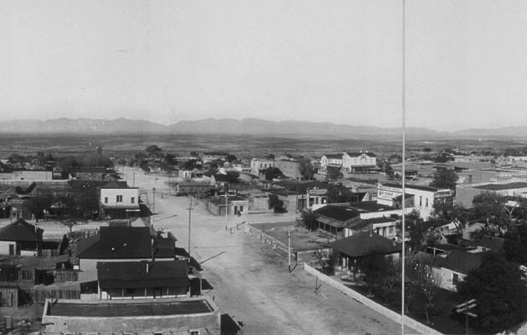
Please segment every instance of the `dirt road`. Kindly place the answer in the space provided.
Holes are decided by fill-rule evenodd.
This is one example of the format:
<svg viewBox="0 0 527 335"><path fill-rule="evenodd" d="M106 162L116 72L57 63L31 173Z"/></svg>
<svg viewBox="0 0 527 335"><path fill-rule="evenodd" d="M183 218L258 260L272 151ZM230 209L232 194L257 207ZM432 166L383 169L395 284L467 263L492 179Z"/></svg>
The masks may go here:
<svg viewBox="0 0 527 335"><path fill-rule="evenodd" d="M400 334L400 325L365 307L358 302L323 284L315 294L315 278L306 274L300 266L290 274L286 262L267 249L254 238L244 234L242 229L236 230L236 224L253 220L252 216L237 217L226 221L224 217L216 217L207 212L203 205L194 203L191 217L191 255L202 264L204 277L210 282L214 289L207 294L213 295L222 312L230 314L235 320L243 322L243 334ZM156 218L154 222L155 228L173 232L178 239L178 246L188 248L188 214L189 198L169 196L163 192L165 178L148 175L135 171L135 184L149 193L149 203L153 204L152 187L156 186ZM258 216L257 221L272 221L278 219L272 214L265 216ZM125 178L132 181L131 170L124 168ZM233 228L233 234L225 230L226 225Z"/></svg>

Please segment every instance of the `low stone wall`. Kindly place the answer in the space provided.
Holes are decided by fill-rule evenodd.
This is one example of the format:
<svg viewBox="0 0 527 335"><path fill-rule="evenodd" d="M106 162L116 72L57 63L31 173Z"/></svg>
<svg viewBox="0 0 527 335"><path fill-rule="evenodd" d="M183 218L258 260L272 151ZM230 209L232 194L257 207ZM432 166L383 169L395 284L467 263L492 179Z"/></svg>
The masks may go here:
<svg viewBox="0 0 527 335"><path fill-rule="evenodd" d="M304 270L310 274L317 277L323 282L331 286L350 297L360 302L369 308L389 318L395 322L401 323L401 315L383 306L350 288L330 277L321 273L306 263L304 263ZM423 324L405 315L404 320L405 325L414 329L423 334L438 335L442 335L442 333Z"/></svg>

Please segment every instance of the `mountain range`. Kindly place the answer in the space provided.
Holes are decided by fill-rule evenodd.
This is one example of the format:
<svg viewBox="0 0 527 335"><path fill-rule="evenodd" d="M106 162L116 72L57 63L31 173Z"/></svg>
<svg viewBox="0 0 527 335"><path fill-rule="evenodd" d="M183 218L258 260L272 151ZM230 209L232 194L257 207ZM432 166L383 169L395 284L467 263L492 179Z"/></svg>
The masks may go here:
<svg viewBox="0 0 527 335"><path fill-rule="evenodd" d="M133 133L156 134L218 134L266 136L301 137L307 136L314 137L354 138L363 137L383 137L398 136L402 133L400 127L386 128L371 126L357 126L324 122L288 121L271 121L251 118L239 120L231 119L208 119L193 121L182 121L169 125L163 125L147 121L122 118L109 120L82 118L78 119L60 118L49 120L19 120L5 121L0 124L0 133L9 134L128 134ZM451 132L442 132L426 128L408 127L405 133L409 136L436 138L454 137L497 138L503 137L510 138L516 138L527 137L527 127L507 127L491 129L473 129Z"/></svg>

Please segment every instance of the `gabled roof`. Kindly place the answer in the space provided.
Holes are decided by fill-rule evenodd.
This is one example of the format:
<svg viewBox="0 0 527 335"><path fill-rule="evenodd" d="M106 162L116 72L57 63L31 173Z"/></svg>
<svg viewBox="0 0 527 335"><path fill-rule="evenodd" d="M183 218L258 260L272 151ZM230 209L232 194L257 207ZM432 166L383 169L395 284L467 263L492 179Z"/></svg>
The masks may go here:
<svg viewBox="0 0 527 335"><path fill-rule="evenodd" d="M348 152L350 153L346 153L351 157L358 157L364 154L365 155L369 156L370 157L376 157L376 155L370 152Z"/></svg>
<svg viewBox="0 0 527 335"><path fill-rule="evenodd" d="M97 269L98 279L102 289L121 288L139 288L162 287L187 286L189 285L187 262L182 260L177 260L173 261L163 261L153 262L149 261L139 262L97 262Z"/></svg>
<svg viewBox="0 0 527 335"><path fill-rule="evenodd" d="M101 189L126 189L130 188L127 184L127 182L125 181L119 181L113 180L101 186Z"/></svg>
<svg viewBox="0 0 527 335"><path fill-rule="evenodd" d="M375 201L364 201L360 202L355 202L350 204L350 207L360 212L377 212L390 211L397 210L397 208L385 205L379 204Z"/></svg>
<svg viewBox="0 0 527 335"><path fill-rule="evenodd" d="M393 241L387 238L377 234L369 232L362 232L336 241L327 245L332 249L350 257L355 258L375 254L389 254L401 252L402 250L401 244L393 245Z"/></svg>
<svg viewBox="0 0 527 335"><path fill-rule="evenodd" d="M214 174L214 178L216 182L231 182L235 183L238 182L239 173L235 173L227 172L226 174L222 174L220 173Z"/></svg>
<svg viewBox="0 0 527 335"><path fill-rule="evenodd" d="M43 229L37 228L33 225L28 223L23 219L19 219L14 222L0 229L0 241L7 241L30 242L42 242L42 235Z"/></svg>
<svg viewBox="0 0 527 335"><path fill-rule="evenodd" d="M327 205L314 211L317 216L324 216L330 218L334 220L345 222L361 215L359 212L351 208L344 206Z"/></svg>
<svg viewBox="0 0 527 335"><path fill-rule="evenodd" d="M331 159L343 159L343 154L341 153L337 153L339 154L328 154L324 155L326 158Z"/></svg>
<svg viewBox="0 0 527 335"><path fill-rule="evenodd" d="M174 251L166 250L166 248L158 248L156 244L157 239L152 240L150 227L100 227L100 234L89 238L83 242L79 241L78 248L78 258L103 259L128 259L151 258L153 249L156 257L165 258L174 258Z"/></svg>
<svg viewBox="0 0 527 335"><path fill-rule="evenodd" d="M503 244L504 246L505 239L497 237L492 237L488 236L490 237L484 237L482 238L478 241L464 241L465 245L469 246L482 247L493 250L498 252L503 249Z"/></svg>
<svg viewBox="0 0 527 335"><path fill-rule="evenodd" d="M451 250L446 257L436 257L434 265L438 267L442 267L447 269L464 274L468 274L469 271L480 266L483 256L488 252L471 253L459 250Z"/></svg>

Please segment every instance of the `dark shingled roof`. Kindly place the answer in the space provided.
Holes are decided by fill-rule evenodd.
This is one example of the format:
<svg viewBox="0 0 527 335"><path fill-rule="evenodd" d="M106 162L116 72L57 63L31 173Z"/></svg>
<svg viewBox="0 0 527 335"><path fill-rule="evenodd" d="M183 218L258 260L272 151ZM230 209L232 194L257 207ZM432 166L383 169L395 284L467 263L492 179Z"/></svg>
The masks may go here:
<svg viewBox="0 0 527 335"><path fill-rule="evenodd" d="M163 238L154 238L154 246L152 246L152 239L149 227L100 227L100 234L78 242L78 258L105 259L126 259L151 258L152 254L152 249L154 249L155 257L164 258L173 258L175 255L173 247L168 247L168 241L166 244Z"/></svg>
<svg viewBox="0 0 527 335"><path fill-rule="evenodd" d="M364 202L351 203L350 206L351 207L356 210L360 212L376 212L389 211L396 210L397 208L385 205L379 204L378 205L376 201L362 201Z"/></svg>
<svg viewBox="0 0 527 335"><path fill-rule="evenodd" d="M342 221L347 221L356 217L360 215L358 211L348 207L340 206L327 205L314 211L315 214L319 216L324 216L335 220Z"/></svg>
<svg viewBox="0 0 527 335"><path fill-rule="evenodd" d="M336 241L327 245L332 249L353 258L361 257L373 254L389 254L401 252L402 250L401 244L393 245L393 241L387 238L377 234L369 232L362 232Z"/></svg>
<svg viewBox="0 0 527 335"><path fill-rule="evenodd" d="M397 220L393 218L382 216L384 217L365 219L358 219L348 225L348 228L355 230L360 230L370 225L384 223L396 222Z"/></svg>
<svg viewBox="0 0 527 335"><path fill-rule="evenodd" d="M427 191L433 192L437 192L439 189L434 187L428 186L419 185L405 184L405 187L408 189L413 189ZM397 188L402 188L402 185L398 184L390 183L381 184L384 185L382 186Z"/></svg>
<svg viewBox="0 0 527 335"><path fill-rule="evenodd" d="M337 154L328 154L324 155L326 158L331 159L341 159L343 158L343 154L341 153Z"/></svg>
<svg viewBox="0 0 527 335"><path fill-rule="evenodd" d="M42 241L42 235L43 229L37 228L33 225L28 223L23 219L19 219L14 222L0 229L0 241L8 241L31 242L37 242Z"/></svg>
<svg viewBox="0 0 527 335"><path fill-rule="evenodd" d="M376 157L376 155L370 152L350 152L347 154L351 157L358 157L362 155L363 154L364 154L370 157Z"/></svg>
<svg viewBox="0 0 527 335"><path fill-rule="evenodd" d="M458 250L451 250L445 258L441 257L437 257L435 260L435 266L446 268L463 274L468 274L469 271L480 266L482 258L487 252L469 253L464 251Z"/></svg>
<svg viewBox="0 0 527 335"><path fill-rule="evenodd" d="M514 183L500 184L488 184L474 187L476 188L485 190L494 191L505 190L510 189L527 188L527 183L525 182L512 182Z"/></svg>
<svg viewBox="0 0 527 335"><path fill-rule="evenodd" d="M487 248L496 251L498 251L502 250L505 240L505 239L497 237L484 237L477 241L464 241L465 245L470 246Z"/></svg>
<svg viewBox="0 0 527 335"><path fill-rule="evenodd" d="M126 181L111 181L100 187L103 189L124 189L131 188L128 186Z"/></svg>
<svg viewBox="0 0 527 335"><path fill-rule="evenodd" d="M162 287L184 287L189 285L188 270L186 261L179 260L173 261L160 261L154 262L148 261L136 262L97 262L97 269L98 279L102 289L121 288L139 288Z"/></svg>

